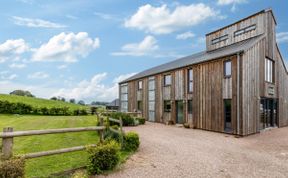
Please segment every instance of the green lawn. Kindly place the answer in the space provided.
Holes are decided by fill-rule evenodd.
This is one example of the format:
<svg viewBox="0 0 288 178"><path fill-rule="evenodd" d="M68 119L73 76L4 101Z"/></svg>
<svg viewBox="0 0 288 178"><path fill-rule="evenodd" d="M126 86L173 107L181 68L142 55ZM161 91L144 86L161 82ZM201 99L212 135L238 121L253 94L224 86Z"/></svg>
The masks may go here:
<svg viewBox="0 0 288 178"><path fill-rule="evenodd" d="M45 107L49 108L54 107L68 107L72 110L79 109L86 109L87 107L88 106L83 106L76 104L69 103L67 102L51 100L37 98L27 97L12 95L0 94L0 100L4 101L8 101L12 103L20 102L23 103L30 105L33 107L39 107L37 108Z"/></svg>
<svg viewBox="0 0 288 178"><path fill-rule="evenodd" d="M91 144L99 142L98 135L96 132L91 131L89 132L58 134L33 136L15 138L14 143L14 148L13 150L15 154L22 154L41 151L77 146ZM15 115L0 115L0 128L2 131L4 127L13 127L15 131L24 130L33 130L44 129L61 128L95 126L97 122L96 116L43 116L27 115L23 116ZM78 151L80 152L69 153L58 155L39 158L28 160L26 163L26 177L46 177L52 173L57 173L69 169L80 167L85 165L88 156L85 151ZM0 144L2 144L2 140L1 139Z"/></svg>

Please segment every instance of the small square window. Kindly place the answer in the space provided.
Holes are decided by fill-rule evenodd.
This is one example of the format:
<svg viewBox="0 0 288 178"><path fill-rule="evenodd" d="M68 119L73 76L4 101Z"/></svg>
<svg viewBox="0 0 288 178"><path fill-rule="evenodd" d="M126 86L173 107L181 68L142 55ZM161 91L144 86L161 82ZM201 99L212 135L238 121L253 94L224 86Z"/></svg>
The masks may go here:
<svg viewBox="0 0 288 178"><path fill-rule="evenodd" d="M143 107L143 105L142 101L138 101L137 104L137 109L138 111L142 111Z"/></svg>
<svg viewBox="0 0 288 178"><path fill-rule="evenodd" d="M164 112L171 112L171 101L169 100L165 100L164 103Z"/></svg>
<svg viewBox="0 0 288 178"><path fill-rule="evenodd" d="M229 61L224 61L224 76L227 77L231 77L232 73L232 68L231 70L232 66L231 60L227 60Z"/></svg>
<svg viewBox="0 0 288 178"><path fill-rule="evenodd" d="M170 73L169 75L165 75L164 78L164 86L168 86L172 84L171 77Z"/></svg>

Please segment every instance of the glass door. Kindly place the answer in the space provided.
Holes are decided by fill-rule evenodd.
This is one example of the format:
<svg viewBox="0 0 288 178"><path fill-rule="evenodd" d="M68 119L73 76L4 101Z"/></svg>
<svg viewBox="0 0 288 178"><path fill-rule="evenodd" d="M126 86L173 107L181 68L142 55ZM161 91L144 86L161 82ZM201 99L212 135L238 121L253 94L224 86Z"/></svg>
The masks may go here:
<svg viewBox="0 0 288 178"><path fill-rule="evenodd" d="M184 122L183 107L184 109L183 105L183 101L176 101L176 120L177 124L183 124Z"/></svg>

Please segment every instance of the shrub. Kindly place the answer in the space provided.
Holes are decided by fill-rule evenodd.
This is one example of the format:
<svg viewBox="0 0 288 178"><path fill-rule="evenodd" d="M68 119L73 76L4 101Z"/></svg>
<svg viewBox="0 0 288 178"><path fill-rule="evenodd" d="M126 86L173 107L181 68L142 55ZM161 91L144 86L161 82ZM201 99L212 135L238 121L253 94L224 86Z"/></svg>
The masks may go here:
<svg viewBox="0 0 288 178"><path fill-rule="evenodd" d="M130 115L125 113L117 112L110 112L112 113L107 113L106 115L115 119L116 119L120 120L118 119L122 118L123 124L123 126L133 126L135 125L134 118Z"/></svg>
<svg viewBox="0 0 288 178"><path fill-rule="evenodd" d="M108 129L106 131L105 129L104 135L104 139L107 140L114 140L119 143L120 143L121 139L120 135L121 136L119 133L117 133L113 132Z"/></svg>
<svg viewBox="0 0 288 178"><path fill-rule="evenodd" d="M136 151L138 148L140 144L140 142L138 134L134 132L128 132L124 137L124 150L129 151Z"/></svg>
<svg viewBox="0 0 288 178"><path fill-rule="evenodd" d="M7 160L0 162L0 177L3 178L20 178L24 177L24 170L25 164L24 159L20 158L16 158L18 159L13 159Z"/></svg>
<svg viewBox="0 0 288 178"><path fill-rule="evenodd" d="M117 125L113 125L110 127L116 130L119 130L119 126Z"/></svg>
<svg viewBox="0 0 288 178"><path fill-rule="evenodd" d="M85 110L87 109L81 109L80 111L80 115L88 115L87 111Z"/></svg>
<svg viewBox="0 0 288 178"><path fill-rule="evenodd" d="M88 148L89 158L87 159L89 159L87 167L88 173L91 175L99 174L105 171L114 169L119 162L120 160L119 154L120 148L119 144L115 141L111 140L107 142L105 142L102 144L98 144L97 147L94 147Z"/></svg>
<svg viewBox="0 0 288 178"><path fill-rule="evenodd" d="M146 120L144 119L146 118L139 117L135 118L139 121L139 124L144 125Z"/></svg>

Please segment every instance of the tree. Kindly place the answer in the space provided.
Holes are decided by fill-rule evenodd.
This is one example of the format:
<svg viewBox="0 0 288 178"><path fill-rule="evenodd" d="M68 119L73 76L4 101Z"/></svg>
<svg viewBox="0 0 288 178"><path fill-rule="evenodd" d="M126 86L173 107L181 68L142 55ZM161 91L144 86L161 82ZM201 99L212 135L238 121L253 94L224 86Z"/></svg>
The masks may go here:
<svg viewBox="0 0 288 178"><path fill-rule="evenodd" d="M15 90L11 92L10 95L12 95L25 96L30 97L34 97L36 96L32 95L30 91L19 90Z"/></svg>
<svg viewBox="0 0 288 178"><path fill-rule="evenodd" d="M82 100L81 100L77 103L80 105L85 105L85 102Z"/></svg>
<svg viewBox="0 0 288 178"><path fill-rule="evenodd" d="M64 102L66 101L64 97L63 96L60 100Z"/></svg>
<svg viewBox="0 0 288 178"><path fill-rule="evenodd" d="M76 102L76 100L72 98L72 99L69 100L69 102L75 104Z"/></svg>
<svg viewBox="0 0 288 178"><path fill-rule="evenodd" d="M58 97L53 96L55 97L50 98L50 100L55 100L56 102L57 98Z"/></svg>

